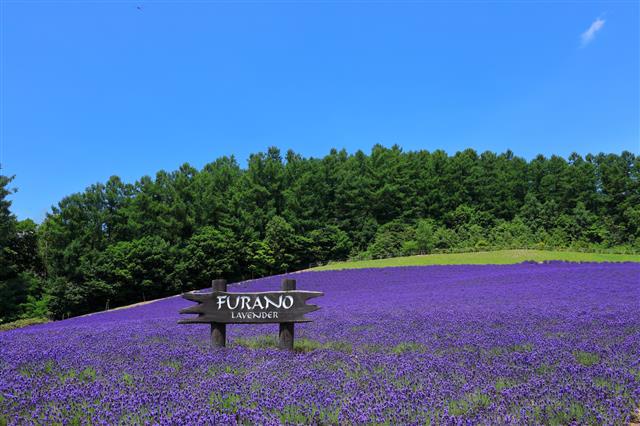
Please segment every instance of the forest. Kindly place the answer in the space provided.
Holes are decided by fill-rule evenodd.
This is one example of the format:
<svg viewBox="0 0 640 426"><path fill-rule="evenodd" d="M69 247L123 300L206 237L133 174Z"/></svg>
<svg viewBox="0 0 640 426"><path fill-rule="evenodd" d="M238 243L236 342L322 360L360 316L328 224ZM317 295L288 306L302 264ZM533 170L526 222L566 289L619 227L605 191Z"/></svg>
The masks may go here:
<svg viewBox="0 0 640 426"><path fill-rule="evenodd" d="M276 147L251 155L245 168L232 157L220 157L199 170L187 164L172 172L161 171L128 184L116 176L62 199L39 225L29 219L19 221L11 211L12 176L0 176L0 323L30 318L63 318L207 287L213 278L223 277L231 281L271 275L337 260L380 258L402 255L514 248L640 251L640 157L630 152L545 157L540 155L528 161L509 151L500 154L469 149L450 155L443 151L403 151L399 146L374 146L370 153L333 150L322 158L306 158L289 150L284 156Z"/></svg>

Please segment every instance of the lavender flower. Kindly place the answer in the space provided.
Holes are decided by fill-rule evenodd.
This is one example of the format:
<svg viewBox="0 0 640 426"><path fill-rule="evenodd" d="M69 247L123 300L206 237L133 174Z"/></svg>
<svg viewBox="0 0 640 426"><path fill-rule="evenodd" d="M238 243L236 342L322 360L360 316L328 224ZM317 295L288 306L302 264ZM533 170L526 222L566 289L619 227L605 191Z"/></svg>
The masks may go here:
<svg viewBox="0 0 640 426"><path fill-rule="evenodd" d="M286 353L273 348L278 325L228 325L229 348L218 350L208 348L208 325L178 325L179 310L192 304L179 296L140 306L0 333L0 424L103 424L126 423L190 425L204 423L304 424L308 423L351 424L386 422L393 424L514 424L569 423L626 424L640 403L640 264L583 264L552 262L497 266L435 266L297 273L285 276L296 279L298 288L326 292L316 303L323 308L309 315L315 322L295 326L300 352ZM268 291L278 289L283 275L231 285L230 290Z"/></svg>

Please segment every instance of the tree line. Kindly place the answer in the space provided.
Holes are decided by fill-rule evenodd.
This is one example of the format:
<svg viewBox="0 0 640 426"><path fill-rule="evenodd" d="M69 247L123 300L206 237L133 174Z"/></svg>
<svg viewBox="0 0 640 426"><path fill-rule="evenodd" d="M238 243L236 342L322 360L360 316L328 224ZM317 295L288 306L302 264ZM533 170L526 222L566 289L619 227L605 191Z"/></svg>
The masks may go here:
<svg viewBox="0 0 640 426"><path fill-rule="evenodd" d="M11 177L0 175L0 322L29 317L66 317L206 287L212 278L245 279L294 270L334 260L375 258L436 252L512 248L575 248L591 250L612 249L630 252L640 251L640 157L632 153L536 157L528 161L508 151L500 154L469 149L450 155L441 150L404 152L401 148L375 145L369 154L333 150L323 158L305 158L289 150L284 157L276 147L251 155L243 169L233 157L221 157L198 170L186 163L173 172L159 171L154 177L146 176L131 184L115 176L62 199L39 225L30 220L18 221L10 211Z"/></svg>

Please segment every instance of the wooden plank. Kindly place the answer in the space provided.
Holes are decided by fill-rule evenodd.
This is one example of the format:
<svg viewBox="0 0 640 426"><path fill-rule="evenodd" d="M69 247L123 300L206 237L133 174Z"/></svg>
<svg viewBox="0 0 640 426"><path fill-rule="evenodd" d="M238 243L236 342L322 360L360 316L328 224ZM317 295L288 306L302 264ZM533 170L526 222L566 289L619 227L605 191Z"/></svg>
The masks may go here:
<svg viewBox="0 0 640 426"><path fill-rule="evenodd" d="M279 324L279 348L281 349L293 351L294 347L294 330L295 322L285 322ZM290 292L296 289L296 281L292 279L283 279L281 286L281 290L288 292Z"/></svg>
<svg viewBox="0 0 640 426"><path fill-rule="evenodd" d="M214 347L226 347L226 324L215 322L211 322L211 345ZM212 281L212 287L213 291L223 292L227 292L227 284L226 280L222 279Z"/></svg>

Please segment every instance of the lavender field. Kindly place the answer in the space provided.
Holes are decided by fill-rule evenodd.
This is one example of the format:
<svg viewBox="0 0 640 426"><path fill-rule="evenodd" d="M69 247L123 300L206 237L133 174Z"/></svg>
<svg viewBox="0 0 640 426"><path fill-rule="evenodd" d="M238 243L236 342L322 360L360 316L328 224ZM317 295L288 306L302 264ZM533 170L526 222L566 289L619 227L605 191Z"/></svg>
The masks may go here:
<svg viewBox="0 0 640 426"><path fill-rule="evenodd" d="M315 322L296 325L297 353L285 353L273 348L278 325L228 325L229 348L213 351L208 348L208 325L178 325L179 309L193 304L177 296L142 306L0 333L0 424L190 424L212 423L305 424L627 424L640 404L640 263L585 264L552 262L496 266L436 266L309 272L287 275L297 280L299 289L324 291L326 296L312 300L322 309L309 315ZM230 286L230 290L277 290L283 275Z"/></svg>

